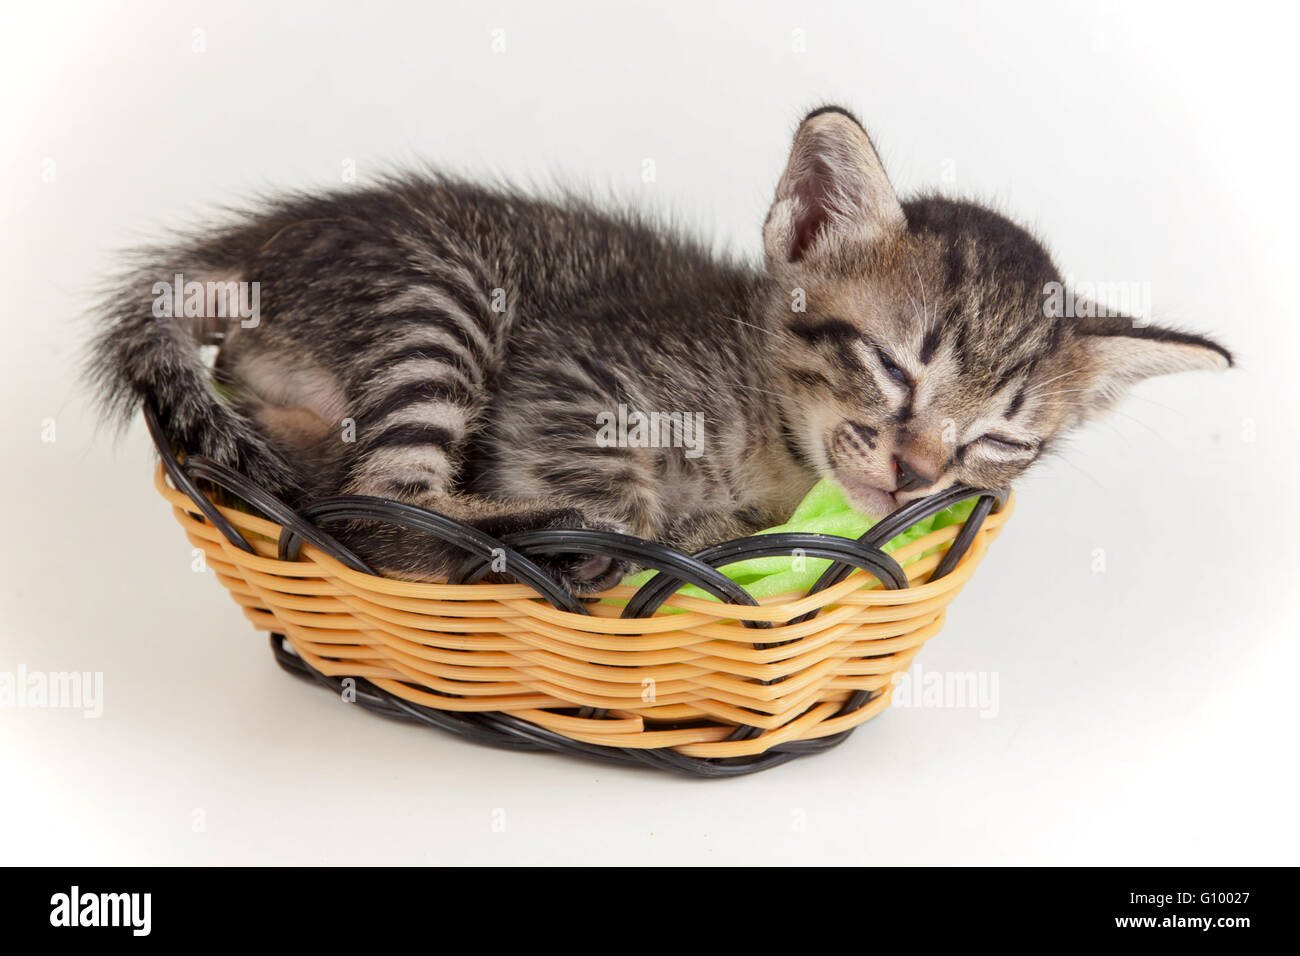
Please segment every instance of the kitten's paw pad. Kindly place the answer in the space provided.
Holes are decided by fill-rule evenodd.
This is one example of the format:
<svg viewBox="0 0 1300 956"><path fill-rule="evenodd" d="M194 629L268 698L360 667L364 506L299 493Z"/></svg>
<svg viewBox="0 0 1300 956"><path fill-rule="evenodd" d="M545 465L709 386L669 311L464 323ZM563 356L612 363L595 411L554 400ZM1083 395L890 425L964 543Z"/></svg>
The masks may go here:
<svg viewBox="0 0 1300 956"><path fill-rule="evenodd" d="M617 585L629 570L628 562L605 555L568 555L560 554L538 559L537 563L554 576L574 594L587 594L600 592Z"/></svg>
<svg viewBox="0 0 1300 956"><path fill-rule="evenodd" d="M602 554L576 552L534 556L536 563L549 573L574 594L591 594L606 590L618 584L631 568L628 562ZM567 511L556 515L548 527L555 529L576 529L613 532L625 530L610 522L593 520L574 511Z"/></svg>
<svg viewBox="0 0 1300 956"><path fill-rule="evenodd" d="M534 552L530 559L574 594L590 594L605 590L616 585L631 570L628 562L605 555L579 552L561 552L549 554ZM614 523L590 518L577 509L565 508L552 511L523 513L500 517L480 525L481 530L498 537L516 532L542 530L588 530L612 532L625 532L623 528Z"/></svg>

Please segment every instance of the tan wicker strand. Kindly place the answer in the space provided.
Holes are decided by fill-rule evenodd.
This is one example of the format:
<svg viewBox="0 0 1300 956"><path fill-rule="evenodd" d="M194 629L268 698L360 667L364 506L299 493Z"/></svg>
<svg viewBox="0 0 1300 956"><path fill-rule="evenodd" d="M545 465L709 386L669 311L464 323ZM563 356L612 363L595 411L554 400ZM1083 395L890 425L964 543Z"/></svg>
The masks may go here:
<svg viewBox="0 0 1300 956"><path fill-rule="evenodd" d="M988 519L955 569L936 582L925 581L959 531L958 525L935 531L896 551L912 587L890 591L864 571L814 595L780 594L750 609L678 593L648 619L621 619L619 606L636 592L628 586L612 589L587 617L555 609L522 584L445 585L397 581L356 572L307 544L294 563L277 559L278 524L244 511L217 506L257 551L253 555L229 543L216 528L196 516L188 498L170 485L160 465L154 483L192 543L255 628L283 635L303 661L327 676L362 678L412 704L453 712L504 712L576 741L610 747L644 749L667 748L697 758L747 757L784 743L837 735L874 717L889 705L893 686L926 641L943 627L946 607L969 579L1012 512L1013 502ZM866 691L876 696L847 714L842 711L851 694ZM757 631L740 623L740 616L774 625ZM749 739L731 739L741 725L757 729ZM813 620L787 623L813 610Z"/></svg>

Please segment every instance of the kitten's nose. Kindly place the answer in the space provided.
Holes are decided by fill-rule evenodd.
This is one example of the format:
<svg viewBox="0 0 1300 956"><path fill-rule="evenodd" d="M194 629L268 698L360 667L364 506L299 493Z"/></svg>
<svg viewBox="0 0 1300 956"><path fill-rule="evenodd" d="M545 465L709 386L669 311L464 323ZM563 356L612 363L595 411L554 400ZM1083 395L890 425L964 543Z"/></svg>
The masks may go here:
<svg viewBox="0 0 1300 956"><path fill-rule="evenodd" d="M895 491L910 491L931 484L936 480L937 476L927 476L917 471L915 466L911 464L904 458L896 457L894 461L897 485Z"/></svg>

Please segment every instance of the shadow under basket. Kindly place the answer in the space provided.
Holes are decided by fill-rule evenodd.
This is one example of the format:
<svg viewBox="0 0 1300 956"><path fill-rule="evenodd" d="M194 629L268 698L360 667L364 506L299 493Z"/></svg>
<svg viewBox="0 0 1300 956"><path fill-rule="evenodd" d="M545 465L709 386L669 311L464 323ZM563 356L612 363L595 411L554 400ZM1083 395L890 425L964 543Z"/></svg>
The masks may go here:
<svg viewBox="0 0 1300 956"><path fill-rule="evenodd" d="M190 540L257 630L267 631L279 666L378 714L449 730L478 743L519 750L560 752L707 778L747 774L830 749L889 705L894 680L943 624L946 607L969 579L1013 509L1009 492L956 487L901 507L858 539L796 532L755 535L687 555L639 538L591 531L542 531L495 539L442 515L402 503L368 496L335 496L293 511L244 477L205 458L174 455L151 409L144 414L161 458L154 481ZM468 556L446 584L410 583L380 576L328 534L329 524L352 519L384 522L452 542ZM570 596L529 558L554 553L606 554L661 572L638 588L618 586L588 601ZM832 561L810 592L757 599L716 569L748 558L795 555ZM968 518L885 553L882 546L921 519L975 496L979 498ZM502 565L520 583L480 583L483 576ZM685 583L694 585L715 599L676 593Z"/></svg>

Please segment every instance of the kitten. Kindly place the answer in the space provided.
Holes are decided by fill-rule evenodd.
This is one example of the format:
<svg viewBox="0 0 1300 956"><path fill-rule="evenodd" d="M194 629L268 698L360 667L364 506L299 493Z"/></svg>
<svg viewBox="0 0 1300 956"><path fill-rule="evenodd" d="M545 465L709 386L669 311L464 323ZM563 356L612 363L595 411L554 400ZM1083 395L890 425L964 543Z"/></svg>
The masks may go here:
<svg viewBox="0 0 1300 956"><path fill-rule="evenodd" d="M1149 375L1230 366L1229 351L1207 339L1110 316L1066 317L1045 293L1062 279L1044 248L1023 229L978 204L931 196L899 202L866 131L847 110L831 106L811 112L800 125L763 230L765 269L717 258L696 242L626 212L608 213L575 198L550 201L434 175L398 177L375 188L284 197L214 233L147 253L107 303L107 321L94 339L88 370L109 410L125 418L148 400L176 447L234 467L293 505L339 492L391 497L441 512L497 535L525 529L579 527L621 530L690 551L781 522L820 476L834 477L863 511L876 515L959 482L987 488L1008 485L1069 430L1114 402L1126 386ZM331 530L374 566L394 576L436 581L458 554L418 533L361 522ZM256 283L258 315L169 307L155 288L179 273L189 283ZM560 556L549 569L576 592L600 591L627 569L609 558ZM217 390L197 346L218 341ZM679 428L639 428L655 412Z"/></svg>

